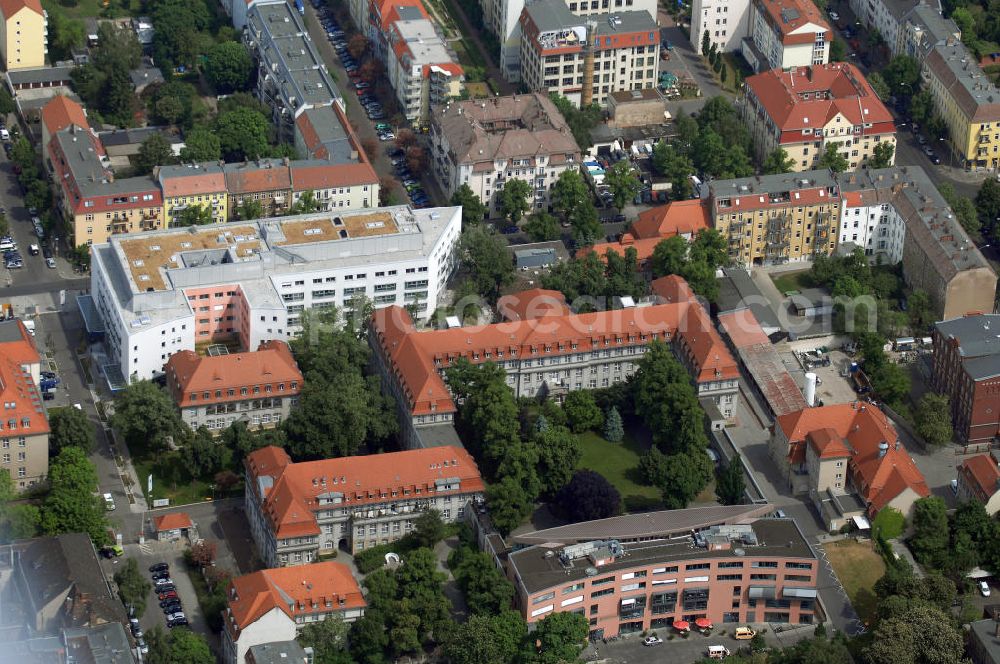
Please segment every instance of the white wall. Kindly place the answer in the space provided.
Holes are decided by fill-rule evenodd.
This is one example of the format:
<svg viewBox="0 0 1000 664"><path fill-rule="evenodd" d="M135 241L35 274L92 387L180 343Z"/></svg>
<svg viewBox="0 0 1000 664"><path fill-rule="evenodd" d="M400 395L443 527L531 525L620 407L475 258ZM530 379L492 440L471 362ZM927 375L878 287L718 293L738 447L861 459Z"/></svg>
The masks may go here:
<svg viewBox="0 0 1000 664"><path fill-rule="evenodd" d="M294 640L296 633L296 626L293 620L286 614L278 608L273 608L241 631L235 645L235 659L230 660L229 664L244 664L246 656L250 648L254 646L273 642Z"/></svg>

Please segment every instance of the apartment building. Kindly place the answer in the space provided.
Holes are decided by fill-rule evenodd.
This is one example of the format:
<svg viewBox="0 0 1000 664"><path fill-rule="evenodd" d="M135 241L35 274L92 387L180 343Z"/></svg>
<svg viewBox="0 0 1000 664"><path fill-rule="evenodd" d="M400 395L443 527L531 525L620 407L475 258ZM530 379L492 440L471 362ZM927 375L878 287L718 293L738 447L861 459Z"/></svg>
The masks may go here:
<svg viewBox="0 0 1000 664"><path fill-rule="evenodd" d="M215 163L203 163L158 167L154 175L162 192L164 207L164 217L167 227L174 227L180 224L182 212L190 207L199 207L209 211L214 223L221 223L228 220L228 192L225 173L222 165Z"/></svg>
<svg viewBox="0 0 1000 664"><path fill-rule="evenodd" d="M226 182L228 197L227 208L231 219L240 219L244 217L241 211L241 205L252 201L260 205L263 212L263 217L279 216L286 213L291 206L291 176L287 159L262 159L250 162L223 164L222 169Z"/></svg>
<svg viewBox="0 0 1000 664"><path fill-rule="evenodd" d="M646 267L657 245L662 241L671 237L680 236L690 243L698 233L711 227L708 203L703 199L673 201L673 202L643 211L617 241L598 243L578 251L578 256L592 252L603 258L609 250L624 256L629 249L635 249L638 262Z"/></svg>
<svg viewBox="0 0 1000 664"><path fill-rule="evenodd" d="M924 61L923 76L933 99L935 108L946 124L957 167L997 169L1000 165L1000 93L980 68L976 59L961 43L933 47Z"/></svg>
<svg viewBox="0 0 1000 664"><path fill-rule="evenodd" d="M915 501L930 495L925 479L902 444L889 418L876 406L862 401L810 408L777 417L769 443L770 455L793 492L808 495L816 504L825 521L834 522L837 515L826 515L827 510L851 504L851 496L858 499L865 515L870 518L886 507L893 507L909 518Z"/></svg>
<svg viewBox="0 0 1000 664"><path fill-rule="evenodd" d="M727 2L723 0L692 0L690 40L696 53L701 53L704 33L708 32L710 45L715 45L718 52L732 52L740 50L749 30L750 10L750 0L738 0L734 2Z"/></svg>
<svg viewBox="0 0 1000 664"><path fill-rule="evenodd" d="M336 562L321 562L308 565L276 569L266 569L231 579L226 592L227 606L223 614L224 626L222 633L223 663L228 664L245 664L252 648L279 641L294 641L298 630L304 625L330 619L350 623L364 616L367 603L359 586L347 565Z"/></svg>
<svg viewBox="0 0 1000 664"><path fill-rule="evenodd" d="M705 328L698 301L680 294L691 291L666 284L663 291L672 299L667 303L572 315L566 302L552 291L527 291L517 294L517 306L506 300L498 306L507 321L489 325L417 332L408 313L399 306L375 311L369 342L385 387L396 398L403 440L409 448L427 444L422 430L452 423L457 409L444 380L445 370L461 357L475 364L493 362L505 370L507 384L518 398L547 395L560 401L570 390L605 388L625 380L635 370L637 362L655 340L673 344L676 353L688 366L700 397L712 401L725 419L730 417L736 405L738 369L723 344Z"/></svg>
<svg viewBox="0 0 1000 664"><path fill-rule="evenodd" d="M388 80L395 92L397 100L407 120L416 125L426 125L431 106L437 106L459 97L464 89L464 71L455 53L439 33L434 23L425 17L411 20L397 20L391 24L388 37L392 52L386 58Z"/></svg>
<svg viewBox="0 0 1000 664"><path fill-rule="evenodd" d="M235 338L242 349L255 349L264 341L289 339L299 333L302 310L335 307L341 311L350 310L355 296L367 295L377 308L395 304L408 307L422 320L437 308L440 294L457 263L456 251L461 227L461 208L433 208L418 210L398 206L378 209L312 213L272 219L165 230L110 238L108 242L92 248L91 301L104 327L104 343L111 371L119 371L123 377L150 378L159 374L170 355L211 341L230 342ZM199 315L201 306L208 306L212 316ZM225 310L226 321L215 320Z"/></svg>
<svg viewBox="0 0 1000 664"><path fill-rule="evenodd" d="M934 391L949 395L953 426L957 440L964 444L992 443L1000 433L1000 411L997 394L1000 387L1000 340L996 335L1000 325L1000 315L989 313L977 313L943 320L935 324L932 334L934 347L932 382Z"/></svg>
<svg viewBox="0 0 1000 664"><path fill-rule="evenodd" d="M881 256L886 263L895 264L902 260L904 242L906 235L906 224L892 203L894 192L891 183L897 183L897 189L901 186L901 178L896 178L904 169L886 169L882 170L863 170L839 177L843 202L838 245L845 252L852 247L862 247L868 256Z"/></svg>
<svg viewBox="0 0 1000 664"><path fill-rule="evenodd" d="M876 30L893 56L900 55L907 55L922 61L933 46L960 41L961 34L954 22L941 16L940 4L926 0L851 0L849 4L856 18L869 30Z"/></svg>
<svg viewBox="0 0 1000 664"><path fill-rule="evenodd" d="M636 527L620 524L609 530L617 537L569 544L557 540L507 552L505 568L516 590L515 605L530 624L558 612L577 612L589 620L591 639L638 634L648 630L668 630L683 620L694 626L695 621L705 619L716 625L755 623L812 624L816 619L818 558L794 521L787 519L758 519L735 525L717 525L670 537L644 535L640 541L622 542L617 535L637 539ZM573 524L573 530L594 531L602 522Z"/></svg>
<svg viewBox="0 0 1000 664"><path fill-rule="evenodd" d="M815 5L809 0L753 0L750 4L748 23L749 34L741 43L741 53L754 70L758 72L773 69L784 69L829 63L829 51L833 36L832 30Z"/></svg>
<svg viewBox="0 0 1000 664"><path fill-rule="evenodd" d="M794 172L816 169L829 144L836 144L852 170L866 166L876 146L886 143L895 147L895 125L891 114L879 99L863 75L852 63L831 63L779 70L772 69L745 79L745 103L741 106L743 118L751 133L758 159L762 160L777 148L783 149L794 163Z"/></svg>
<svg viewBox="0 0 1000 664"><path fill-rule="evenodd" d="M258 62L257 97L272 109L272 120L282 138L289 139L293 138L296 120L305 110L338 104L344 110L342 96L326 68L303 24L302 16L287 2L257 2L249 10L243 35L247 47Z"/></svg>
<svg viewBox="0 0 1000 664"><path fill-rule="evenodd" d="M180 412L182 420L193 430L204 426L215 433L241 420L251 429L274 428L287 418L297 402L304 381L288 345L280 341L266 341L256 351L221 355L200 355L190 350L181 351L170 356L164 368L167 386ZM201 316L214 316L216 327L222 327L232 315L222 315L231 310L219 305L216 311L210 312L207 304L198 308Z"/></svg>
<svg viewBox="0 0 1000 664"><path fill-rule="evenodd" d="M48 49L47 14L39 0L3 0L0 4L0 56L3 60L3 68L7 71L30 68L44 67Z"/></svg>
<svg viewBox="0 0 1000 664"><path fill-rule="evenodd" d="M609 93L626 90L637 90L655 87L658 74L659 28L654 18L644 11L607 12L580 17L570 11L562 0L540 0L526 6L521 15L521 81L530 91L560 94L579 107L585 85L592 87L590 102L605 106ZM593 60L593 80L586 81L588 65L588 40Z"/></svg>
<svg viewBox="0 0 1000 664"><path fill-rule="evenodd" d="M47 147L46 162L57 184L57 202L73 230L74 245L91 245L104 242L113 234L163 228L163 203L160 188L152 178L145 176L116 179L101 141L92 131L73 124L54 134Z"/></svg>
<svg viewBox="0 0 1000 664"><path fill-rule="evenodd" d="M981 454L965 458L958 467L956 494L960 502L976 501L983 505L988 515L992 518L1000 509L1000 468L996 459L990 454Z"/></svg>
<svg viewBox="0 0 1000 664"><path fill-rule="evenodd" d="M807 172L760 176L712 182L709 186L709 200L714 227L728 239L730 259L748 265L759 265L808 260L818 255L828 255L835 249L842 204L839 184L830 171L811 171Z"/></svg>
<svg viewBox="0 0 1000 664"><path fill-rule="evenodd" d="M38 388L40 373L40 358L33 339L19 319L0 322L0 395L3 401L3 410L0 414L0 468L8 472L15 488L24 490L44 480L48 471L49 447L49 426Z"/></svg>
<svg viewBox="0 0 1000 664"><path fill-rule="evenodd" d="M473 457L461 447L446 445L426 449L293 463L283 449L271 446L253 452L245 459L245 510L260 557L268 567L293 566L312 563L341 549L351 553L397 540L411 531L417 518L428 509L436 509L447 523L461 520L468 502L481 500L485 487Z"/></svg>
<svg viewBox="0 0 1000 664"><path fill-rule="evenodd" d="M565 170L578 170L581 159L580 149L562 115L546 95L540 93L455 102L433 109L430 123L431 169L443 192L449 197L465 183L487 206L490 216L500 215L500 192L507 181L514 178L527 182L533 192L531 204L536 210L548 207L551 188Z"/></svg>

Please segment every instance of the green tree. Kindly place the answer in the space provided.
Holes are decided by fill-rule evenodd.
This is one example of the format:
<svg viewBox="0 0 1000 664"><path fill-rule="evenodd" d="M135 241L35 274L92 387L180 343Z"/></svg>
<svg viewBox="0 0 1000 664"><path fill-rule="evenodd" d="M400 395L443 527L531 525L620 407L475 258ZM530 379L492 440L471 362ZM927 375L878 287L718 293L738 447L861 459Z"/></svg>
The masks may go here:
<svg viewBox="0 0 1000 664"><path fill-rule="evenodd" d="M604 430L603 434L605 439L611 442L621 442L624 438L624 429L622 419L617 407L612 406L605 417Z"/></svg>
<svg viewBox="0 0 1000 664"><path fill-rule="evenodd" d="M205 637L188 629L172 629L166 634L157 626L146 635L149 652L146 661L150 664L214 664L216 660L209 647Z"/></svg>
<svg viewBox="0 0 1000 664"><path fill-rule="evenodd" d="M452 664L483 664L488 663L511 664L526 634L525 623L520 614L512 610L504 610L496 615L474 615L464 623L460 623L449 637L444 649L446 660Z"/></svg>
<svg viewBox="0 0 1000 664"><path fill-rule="evenodd" d="M953 437L949 396L945 394L938 394L931 392L926 392L922 397L914 414L916 429L918 433L927 443L937 446L942 446L952 441Z"/></svg>
<svg viewBox="0 0 1000 664"><path fill-rule="evenodd" d="M898 509L886 506L882 508L878 513L872 523L873 533L888 540L894 539L902 535L905 527L905 517Z"/></svg>
<svg viewBox="0 0 1000 664"><path fill-rule="evenodd" d="M139 570L136 559L128 558L124 565L114 575L114 580L117 586L123 603L128 607L133 607L135 617L141 618L144 614L146 607L146 599L152 589L152 585Z"/></svg>
<svg viewBox="0 0 1000 664"><path fill-rule="evenodd" d="M602 227L599 221L597 211L593 204L588 202L588 204L582 205L575 210L569 221L572 227L572 235L578 246L585 246L593 244L602 233Z"/></svg>
<svg viewBox="0 0 1000 664"><path fill-rule="evenodd" d="M976 21L969 9L965 7L958 7L952 11L950 17L958 27L962 34L962 40L965 45L971 47L976 47L978 39L976 33Z"/></svg>
<svg viewBox="0 0 1000 664"><path fill-rule="evenodd" d="M711 461L703 449L687 449L667 456L664 463L665 482L660 488L663 495L664 504L667 509L682 509L687 507L688 503L701 492L712 478L713 469Z"/></svg>
<svg viewBox="0 0 1000 664"><path fill-rule="evenodd" d="M577 661L588 634L589 629L587 618L578 613L560 612L552 612L536 625L536 629L526 639L522 661L526 664L558 664Z"/></svg>
<svg viewBox="0 0 1000 664"><path fill-rule="evenodd" d="M237 205L236 210L236 218L246 220L259 219L264 217L264 213L263 204L259 201L248 198Z"/></svg>
<svg viewBox="0 0 1000 664"><path fill-rule="evenodd" d="M868 82L880 100L884 102L888 100L892 93L889 85L883 77L881 73L877 72L873 72L867 76Z"/></svg>
<svg viewBox="0 0 1000 664"><path fill-rule="evenodd" d="M307 190L300 195L289 211L290 215L305 214L317 211L320 206L320 202L316 199L315 192L311 190Z"/></svg>
<svg viewBox="0 0 1000 664"><path fill-rule="evenodd" d="M550 196L553 208L566 219L571 218L578 209L585 205L592 205L591 192L579 171L567 170L561 173L553 187Z"/></svg>
<svg viewBox="0 0 1000 664"><path fill-rule="evenodd" d="M71 59L73 49L84 45L86 37L84 22L78 19L69 19L60 8L47 3L46 9L48 16L47 34L49 51L48 56L50 61L55 62Z"/></svg>
<svg viewBox="0 0 1000 664"><path fill-rule="evenodd" d="M563 409L566 413L570 427L575 434L600 427L603 423L603 413L597 405L591 392L583 390L574 390L567 394L563 403Z"/></svg>
<svg viewBox="0 0 1000 664"><path fill-rule="evenodd" d="M352 664L353 661L347 651L347 637L349 625L339 618L333 617L328 617L322 621L304 624L298 631L296 639L303 647L311 647L313 651L313 664Z"/></svg>
<svg viewBox="0 0 1000 664"><path fill-rule="evenodd" d="M768 154L761 165L761 169L764 174L778 174L792 172L796 164L794 160L790 158L785 150L779 147Z"/></svg>
<svg viewBox="0 0 1000 664"><path fill-rule="evenodd" d="M841 144L834 142L828 142L818 163L819 169L829 169L836 173L843 172L849 168L849 163L846 157L840 151Z"/></svg>
<svg viewBox="0 0 1000 664"><path fill-rule="evenodd" d="M189 439L187 443L181 450L181 454L185 467L194 478L205 479L213 477L215 474L231 464L232 458L230 450L216 441L208 429L202 425Z"/></svg>
<svg viewBox="0 0 1000 664"><path fill-rule="evenodd" d="M881 76L888 85L892 95L909 97L915 94L918 90L920 78L920 65L914 58L904 55L900 55L893 58L890 62L882 71Z"/></svg>
<svg viewBox="0 0 1000 664"><path fill-rule="evenodd" d="M675 274L681 274L684 270L687 258L688 246L683 237L676 235L659 242L655 245L651 261L652 274L654 278Z"/></svg>
<svg viewBox="0 0 1000 664"><path fill-rule="evenodd" d="M552 215L543 211L539 211L529 216L528 221L522 225L522 229L529 237L534 242L539 242L555 240L559 238L560 234L560 228L558 220Z"/></svg>
<svg viewBox="0 0 1000 664"><path fill-rule="evenodd" d="M577 108L566 98L553 93L549 97L563 116L581 150L588 150L593 143L590 131L603 120L603 112L600 106L596 104L581 108Z"/></svg>
<svg viewBox="0 0 1000 664"><path fill-rule="evenodd" d="M712 129L703 129L695 141L693 148L693 158L695 166L701 171L716 178L725 179L748 176L753 174L753 169L746 151L740 144L727 145L723 136Z"/></svg>
<svg viewBox="0 0 1000 664"><path fill-rule="evenodd" d="M220 140L216 133L207 128L201 127L196 127L185 133L185 145L180 152L180 157L183 162L188 163L196 162L217 161L221 158L222 150Z"/></svg>
<svg viewBox="0 0 1000 664"><path fill-rule="evenodd" d="M464 263L471 273L471 279L476 288L476 292L491 302L496 302L502 288L513 281L515 275L514 264L503 240L484 227L474 227L463 232L460 248Z"/></svg>
<svg viewBox="0 0 1000 664"><path fill-rule="evenodd" d="M568 483L577 467L582 456L582 452L579 439L564 427L557 427L553 426L544 431L540 431L536 436L538 455L538 475L543 492L550 496L554 495Z"/></svg>
<svg viewBox="0 0 1000 664"><path fill-rule="evenodd" d="M892 143L886 142L881 142L874 147L871 158L868 160L867 167L873 169L887 168L892 165L895 147Z"/></svg>
<svg viewBox="0 0 1000 664"><path fill-rule="evenodd" d="M177 437L184 431L185 427L169 394L151 382L143 380L132 383L122 392L115 402L115 411L110 423L125 439L130 448L149 449L166 448L166 437Z"/></svg>
<svg viewBox="0 0 1000 664"><path fill-rule="evenodd" d="M269 154L269 122L262 113L243 107L220 113L215 123L215 130L220 142L222 154L227 161L239 161L256 159Z"/></svg>
<svg viewBox="0 0 1000 664"><path fill-rule="evenodd" d="M179 227L185 227L212 224L214 220L211 209L207 206L196 204L190 204L180 211L172 225Z"/></svg>
<svg viewBox="0 0 1000 664"><path fill-rule="evenodd" d="M449 560L449 565L465 598L469 610L476 615L496 615L510 607L514 594L514 587L497 568L490 555L468 546L461 546Z"/></svg>
<svg viewBox="0 0 1000 664"><path fill-rule="evenodd" d="M701 48L701 52L704 57L708 57L711 47L711 42L709 32L708 30L705 30L702 35Z"/></svg>
<svg viewBox="0 0 1000 664"><path fill-rule="evenodd" d="M49 424L50 428L49 447L50 455L57 455L62 449L72 446L78 447L87 453L93 451L96 441L94 425L90 422L84 411L66 406L65 408L51 409L49 413Z"/></svg>
<svg viewBox="0 0 1000 664"><path fill-rule="evenodd" d="M387 618L381 609L374 608L370 606L363 617L354 622L351 629L349 642L351 654L356 662L363 664L382 664L386 661L384 653L389 644L389 634L386 629Z"/></svg>
<svg viewBox="0 0 1000 664"><path fill-rule="evenodd" d="M877 371L869 374L873 389L887 402L892 403L899 402L908 395L911 385L909 373L901 366L897 364L887 364Z"/></svg>
<svg viewBox="0 0 1000 664"><path fill-rule="evenodd" d="M462 219L463 227L467 229L471 226L481 223L485 217L487 211L486 207L478 197L467 184L464 183L456 189L450 200L451 206L462 206Z"/></svg>
<svg viewBox="0 0 1000 664"><path fill-rule="evenodd" d="M743 468L740 455L737 454L724 468L719 470L717 474L716 494L722 504L729 505L743 504L745 489L746 489Z"/></svg>
<svg viewBox="0 0 1000 664"><path fill-rule="evenodd" d="M637 173L628 160L620 160L611 166L606 172L605 181L614 197L614 205L620 210L634 198L642 188L642 184Z"/></svg>
<svg viewBox="0 0 1000 664"><path fill-rule="evenodd" d="M930 605L917 604L904 614L882 620L874 630L873 637L864 651L865 660L871 664L897 664L904 662L915 664L939 664L963 661L964 647L962 635L952 627L949 615Z"/></svg>
<svg viewBox="0 0 1000 664"><path fill-rule="evenodd" d="M501 535L505 536L518 527L531 512L533 508L533 498L526 491L517 477L503 477L498 483L488 485L485 496L492 523Z"/></svg>
<svg viewBox="0 0 1000 664"><path fill-rule="evenodd" d="M247 89L254 71L254 63L247 50L240 42L228 41L214 45L207 53L204 65L204 72L208 80L218 94L226 94Z"/></svg>
<svg viewBox="0 0 1000 664"><path fill-rule="evenodd" d="M8 115L16 110L13 98L8 89L4 86L0 86L0 115L4 116Z"/></svg>
<svg viewBox="0 0 1000 664"><path fill-rule="evenodd" d="M140 147L135 159L135 170L137 174L144 175L152 173L155 167L173 163L174 159L170 144L162 134L154 133L144 140Z"/></svg>
<svg viewBox="0 0 1000 664"><path fill-rule="evenodd" d="M973 236L977 234L980 228L980 223L978 214L975 205L972 200L966 197L958 196L953 187L949 182L939 184L938 189L942 196L955 213L956 217L966 232Z"/></svg>
<svg viewBox="0 0 1000 664"><path fill-rule="evenodd" d="M509 178L500 192L500 211L503 217L511 224L517 224L524 215L531 208L528 199L531 193L530 185L523 180L516 178Z"/></svg>
<svg viewBox="0 0 1000 664"><path fill-rule="evenodd" d="M99 485L95 466L87 459L86 452L78 447L72 446L63 448L50 464L49 479L50 490L43 503L40 525L46 534L53 535L71 532L86 532L97 545L107 541L105 508L101 499L92 492Z"/></svg>
<svg viewBox="0 0 1000 664"><path fill-rule="evenodd" d="M947 513L947 507L943 499L937 496L932 496L925 498L921 498L914 503L913 517L913 534L909 542L917 562L934 567L941 567L948 555L949 539L949 533Z"/></svg>
<svg viewBox="0 0 1000 664"><path fill-rule="evenodd" d="M693 187L690 177L695 172L695 168L689 157L672 144L661 140L654 148L652 158L653 167L661 175L669 179L671 186L671 197L675 200L684 200L690 198L693 192Z"/></svg>
<svg viewBox="0 0 1000 664"><path fill-rule="evenodd" d="M419 547L423 547L432 549L440 542L444 539L447 533L445 524L442 520L440 512L435 509L427 509L414 521L414 529L411 536L415 544Z"/></svg>

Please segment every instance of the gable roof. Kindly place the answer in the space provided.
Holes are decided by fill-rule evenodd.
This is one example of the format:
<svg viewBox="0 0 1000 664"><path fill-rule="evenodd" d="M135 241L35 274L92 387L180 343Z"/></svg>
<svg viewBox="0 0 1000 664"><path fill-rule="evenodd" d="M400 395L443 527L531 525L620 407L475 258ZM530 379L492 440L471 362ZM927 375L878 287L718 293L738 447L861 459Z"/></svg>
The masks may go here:
<svg viewBox="0 0 1000 664"><path fill-rule="evenodd" d="M27 9L40 15L44 15L44 11L42 6L40 0L0 0L0 11L5 19L10 19L22 9Z"/></svg>
<svg viewBox="0 0 1000 664"><path fill-rule="evenodd" d="M90 129L83 107L75 101L63 95L59 95L54 97L43 106L41 113L41 119L50 138L63 129L72 125L85 129Z"/></svg>
<svg viewBox="0 0 1000 664"><path fill-rule="evenodd" d="M230 614L225 626L237 640L239 633L273 609L279 609L292 620L303 615L363 608L367 605L356 580L346 564L330 561L263 570L237 577L230 582L227 595Z"/></svg>
<svg viewBox="0 0 1000 664"><path fill-rule="evenodd" d="M1000 489L1000 467L990 454L981 454L965 459L960 466L965 473L976 485L982 495L991 496Z"/></svg>
<svg viewBox="0 0 1000 664"><path fill-rule="evenodd" d="M869 506L870 513L874 514L904 491L910 489L923 498L931 494L926 481L905 448L899 443L898 434L886 415L878 408L869 404L854 402L805 409L778 417L776 423L789 440L789 458L794 464L804 461L804 445L809 435L819 431L820 440L835 436L845 441L850 453L848 460L854 486ZM886 443L887 449L879 449L882 443Z"/></svg>
<svg viewBox="0 0 1000 664"><path fill-rule="evenodd" d="M287 344L276 340L262 342L257 351L215 356L202 356L192 351L181 351L170 356L165 366L169 388L179 408L200 404L247 400L247 396L242 394L238 388L262 385L285 385L283 391L274 386L272 394L290 396L300 393L303 378ZM200 396L205 392L211 393L208 399ZM234 388L234 393L231 397L227 391ZM216 396L216 391L222 391L222 396ZM193 401L192 394L198 395Z"/></svg>
<svg viewBox="0 0 1000 664"><path fill-rule="evenodd" d="M157 172L157 178L163 193L164 198L221 193L226 193L226 180L224 171L220 165L213 163L167 166L161 166Z"/></svg>
<svg viewBox="0 0 1000 664"><path fill-rule="evenodd" d="M553 316L568 315L570 311L563 294L559 291L535 288L503 296L498 300L497 305L498 310L507 321L518 321Z"/></svg>
<svg viewBox="0 0 1000 664"><path fill-rule="evenodd" d="M806 439L821 459L846 457L850 457L850 451L836 431L830 428L823 428L812 431L806 435Z"/></svg>
<svg viewBox="0 0 1000 664"><path fill-rule="evenodd" d="M700 231L711 227L709 206L707 199L693 199L691 200L675 201L643 211L632 224L630 229L634 237L641 239L650 238L663 239L678 235L695 235Z"/></svg>
<svg viewBox="0 0 1000 664"><path fill-rule="evenodd" d="M188 514L184 512L167 514L154 518L154 525L156 532L161 532L175 530L189 529L194 526Z"/></svg>
<svg viewBox="0 0 1000 664"><path fill-rule="evenodd" d="M348 507L384 502L390 492L434 491L436 496L444 493L463 494L481 492L485 488L474 459L464 448L453 446L441 446L429 448L295 463L279 448L266 447L247 455L245 466L252 485L247 490L257 492L265 518L269 521L277 539L320 533L314 511L327 508L320 506L320 500L337 494ZM455 479L459 484L459 489L446 491L438 486L441 481Z"/></svg>

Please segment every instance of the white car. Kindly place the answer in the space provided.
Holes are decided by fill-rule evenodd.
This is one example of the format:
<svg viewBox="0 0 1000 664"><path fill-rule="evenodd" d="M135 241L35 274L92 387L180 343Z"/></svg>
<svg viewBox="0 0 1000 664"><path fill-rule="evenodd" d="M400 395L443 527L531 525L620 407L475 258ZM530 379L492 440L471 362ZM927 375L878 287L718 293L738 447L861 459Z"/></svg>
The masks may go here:
<svg viewBox="0 0 1000 664"><path fill-rule="evenodd" d="M835 21L838 21L840 17L838 13L836 12L830 11L829 14L830 18Z"/></svg>
<svg viewBox="0 0 1000 664"><path fill-rule="evenodd" d="M107 511L115 511L116 507L113 497L111 493L104 493L103 498Z"/></svg>
<svg viewBox="0 0 1000 664"><path fill-rule="evenodd" d="M643 646L653 646L657 645L662 644L663 640L654 635L646 637L643 642Z"/></svg>
<svg viewBox="0 0 1000 664"><path fill-rule="evenodd" d="M991 591L990 587L986 581L979 581L979 589L982 596L987 597L991 596Z"/></svg>

